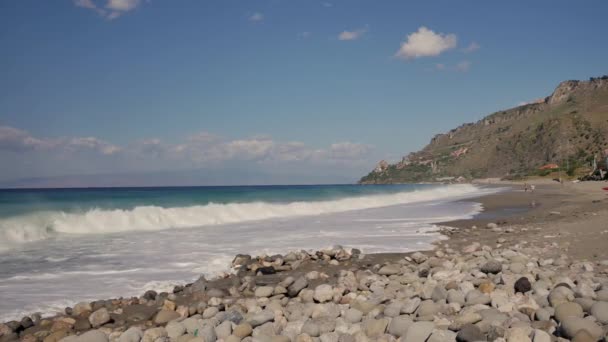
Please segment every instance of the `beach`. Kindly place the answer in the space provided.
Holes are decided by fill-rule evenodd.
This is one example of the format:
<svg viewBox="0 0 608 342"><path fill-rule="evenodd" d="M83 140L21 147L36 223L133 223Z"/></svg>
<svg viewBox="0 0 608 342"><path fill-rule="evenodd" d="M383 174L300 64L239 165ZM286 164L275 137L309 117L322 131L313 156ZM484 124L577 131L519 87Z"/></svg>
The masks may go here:
<svg viewBox="0 0 608 342"><path fill-rule="evenodd" d="M457 200L463 203L481 203L483 211L470 217L433 223L445 238L434 238L432 244L420 251L404 253L372 253L348 245L312 250L297 249L282 254L236 255L231 261L233 273L173 284L170 290L146 291L136 296L115 299L101 298L72 305L59 315L48 317L34 315L0 325L0 341L22 340L33 341L393 341L598 341L606 339L608 315L608 200L600 182L564 183L538 181L533 192L523 192L523 183L492 184L503 191Z"/></svg>

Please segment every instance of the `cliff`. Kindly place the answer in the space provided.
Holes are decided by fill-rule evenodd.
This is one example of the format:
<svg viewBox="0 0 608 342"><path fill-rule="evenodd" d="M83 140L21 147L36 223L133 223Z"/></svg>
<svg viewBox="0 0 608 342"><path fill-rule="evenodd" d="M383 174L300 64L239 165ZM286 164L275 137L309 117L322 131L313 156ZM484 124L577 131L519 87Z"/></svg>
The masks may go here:
<svg viewBox="0 0 608 342"><path fill-rule="evenodd" d="M399 162L392 164L382 161L372 172L360 179L360 183L366 184L464 180L489 177L512 178L537 174L542 166L551 163L557 164L564 169L568 164L567 172L574 173L576 169L590 163L594 156L602 157L608 146L608 75L586 81L571 80L560 83L551 95L538 101L491 114L476 122L464 124L446 133L436 135L422 150L408 154Z"/></svg>

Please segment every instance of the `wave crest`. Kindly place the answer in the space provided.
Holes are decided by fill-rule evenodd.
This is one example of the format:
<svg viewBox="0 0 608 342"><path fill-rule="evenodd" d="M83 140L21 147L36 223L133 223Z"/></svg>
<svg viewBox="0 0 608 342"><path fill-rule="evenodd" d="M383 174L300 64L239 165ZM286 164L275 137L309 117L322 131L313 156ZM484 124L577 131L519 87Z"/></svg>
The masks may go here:
<svg viewBox="0 0 608 342"><path fill-rule="evenodd" d="M256 202L200 205L168 208L156 206L142 206L127 210L116 209L112 210L93 209L83 212L72 213L59 211L34 213L0 220L0 247L5 249L12 245L51 238L59 234L93 234L114 233L130 231L152 231L176 228L187 228L279 218L286 218L298 216L317 215L354 210L367 209L425 201L450 199L478 194L481 190L472 184L446 186L416 191L410 191L390 194L350 197L334 200L282 203Z"/></svg>

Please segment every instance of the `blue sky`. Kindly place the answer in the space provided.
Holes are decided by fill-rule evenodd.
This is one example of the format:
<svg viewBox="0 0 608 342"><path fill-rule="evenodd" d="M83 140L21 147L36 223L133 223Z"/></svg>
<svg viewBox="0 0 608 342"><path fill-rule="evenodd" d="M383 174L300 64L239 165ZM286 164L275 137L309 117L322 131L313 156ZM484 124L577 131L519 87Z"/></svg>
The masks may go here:
<svg viewBox="0 0 608 342"><path fill-rule="evenodd" d="M172 172L212 173L230 169L242 171L215 177L213 183L239 184L239 177L255 183L273 183L273 178L292 183L353 181L373 167L378 159L395 159L425 145L432 136L495 111L548 95L560 81L607 74L608 1L533 1L318 1L74 0L23 0L0 2L0 157L7 163L0 167L0 182L21 178L113 174L128 178L141 173L164 172L158 183L172 184Z"/></svg>

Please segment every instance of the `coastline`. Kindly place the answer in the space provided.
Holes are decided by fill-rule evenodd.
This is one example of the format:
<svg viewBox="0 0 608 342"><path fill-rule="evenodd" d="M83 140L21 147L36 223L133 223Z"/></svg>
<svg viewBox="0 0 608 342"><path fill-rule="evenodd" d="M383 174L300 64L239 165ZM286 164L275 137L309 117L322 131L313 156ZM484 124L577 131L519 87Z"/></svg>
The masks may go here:
<svg viewBox="0 0 608 342"><path fill-rule="evenodd" d="M436 241L434 250L405 253L360 254L356 251L340 248L309 253L302 251L284 255L235 258L236 274L212 280L201 279L193 284L177 285L173 293L156 293L150 290L138 298L123 298L82 303L67 309L65 314L46 318L34 316L0 325L0 341L22 340L41 341L88 341L96 334L100 341L119 341L128 332L140 337L128 341L155 341L145 336L170 337L169 324L180 326L181 335L166 341L197 341L198 334L185 325L191 323L208 332L206 340L230 340L237 328L247 323L253 331L237 340L270 341L307 341L305 334L311 338L320 337L303 328L306 322L317 321L326 314L347 320L346 312L359 311L365 316L340 330L335 326L326 334L359 336L363 334L368 340L399 338L407 335L405 329L399 337L390 328L396 318L411 319L412 323L433 322L433 330L428 333L446 334L453 338L462 331L462 326L452 326L470 305L484 305L502 312L492 299L494 289L506 290L509 300L523 300L512 290L515 279L505 283L504 275L491 277L495 273L482 271L483 264L494 259L509 263L507 255L515 252L536 264L518 272L531 278L535 268L549 269L563 267L563 260L572 260L564 265L589 272L589 267L605 273L599 278L608 286L605 275L608 257L608 202L599 182L573 184L540 183L532 194L523 192L521 183L501 183L500 186L509 186L512 190L463 201L481 203L485 210L471 219L439 223L442 233L449 238ZM446 297L432 298L439 283L444 291L451 291L448 280L455 281L469 281L476 292L489 296L476 304L464 300L458 308L436 308L430 316L421 314L420 299L439 305L451 305ZM292 321L287 309L293 302L313 306L322 311L332 303L341 309L336 316L335 310L315 315L314 310L293 321L298 323L296 328L289 328ZM456 260L465 260L478 270L466 276L436 276L450 271L445 262L452 263L452 269ZM377 298L398 277L398 285L411 292L409 298ZM569 339L560 319L551 318L543 331ZM398 301L402 307L413 298L420 298L413 311L401 309L394 315L385 311ZM381 333L367 330L370 321L384 326ZM545 309L550 310L537 303L532 313L527 313L532 322L536 321L535 311ZM505 313L519 319L520 307ZM480 286L489 281L493 290L487 293ZM226 316L238 311L241 319L229 320ZM507 275L514 272L512 263L504 266ZM384 285L382 291L373 285L379 282ZM594 292L602 291L604 287L595 285ZM463 296L469 296L464 289L458 287ZM488 338L489 331L479 328ZM599 326L606 331L606 325L600 322ZM262 313L264 322L257 324ZM407 282L402 279L412 273ZM316 292L330 292L324 296ZM593 300L599 296L588 294Z"/></svg>

